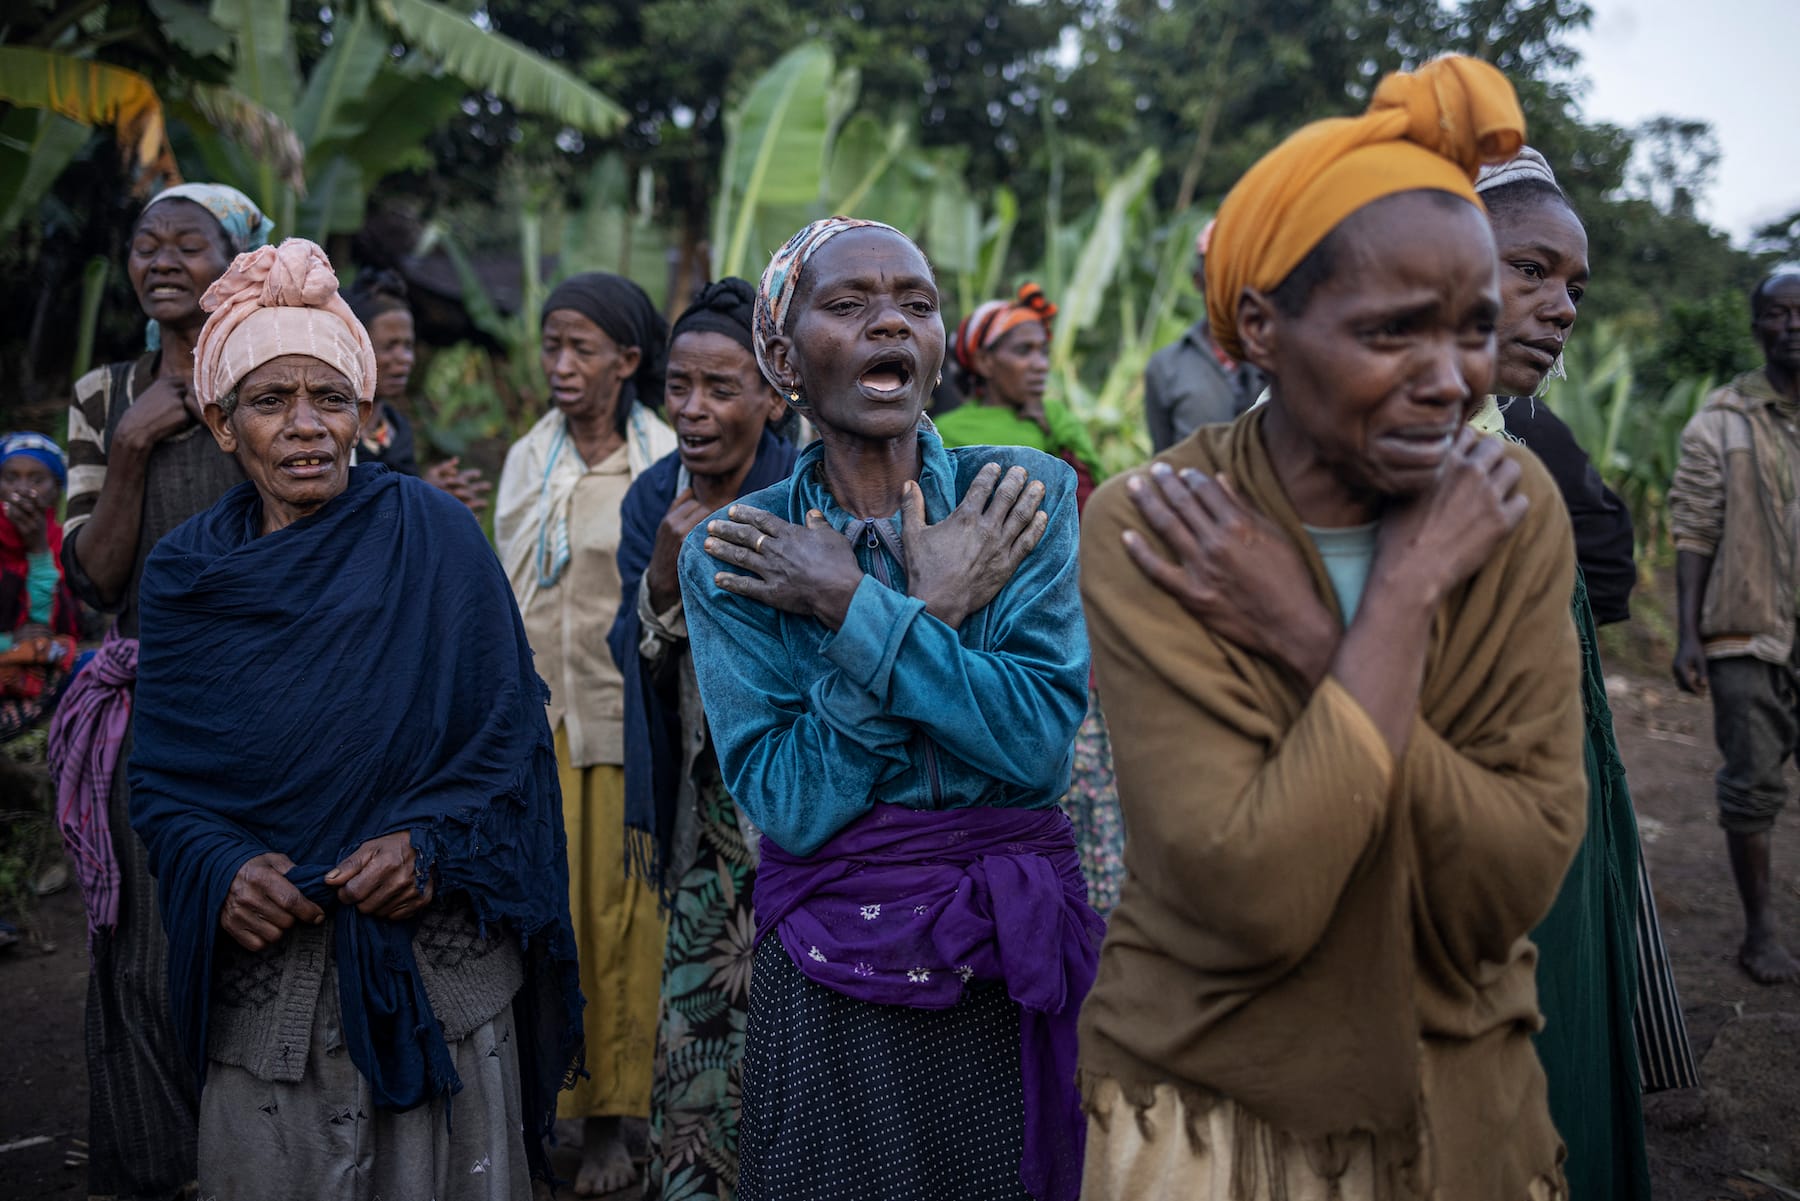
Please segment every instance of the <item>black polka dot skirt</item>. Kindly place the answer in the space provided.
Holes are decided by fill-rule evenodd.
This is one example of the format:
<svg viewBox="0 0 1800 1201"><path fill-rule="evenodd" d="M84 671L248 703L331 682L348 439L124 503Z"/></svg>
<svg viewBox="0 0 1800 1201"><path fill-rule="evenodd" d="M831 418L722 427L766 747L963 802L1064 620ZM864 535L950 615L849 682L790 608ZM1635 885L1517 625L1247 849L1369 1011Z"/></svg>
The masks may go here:
<svg viewBox="0 0 1800 1201"><path fill-rule="evenodd" d="M971 986L955 1008L936 1011L855 1001L806 978L792 962L777 937L762 941L754 956L742 1086L739 1201L1028 1201L1018 1173L1023 1137L1018 1008L999 984Z"/></svg>

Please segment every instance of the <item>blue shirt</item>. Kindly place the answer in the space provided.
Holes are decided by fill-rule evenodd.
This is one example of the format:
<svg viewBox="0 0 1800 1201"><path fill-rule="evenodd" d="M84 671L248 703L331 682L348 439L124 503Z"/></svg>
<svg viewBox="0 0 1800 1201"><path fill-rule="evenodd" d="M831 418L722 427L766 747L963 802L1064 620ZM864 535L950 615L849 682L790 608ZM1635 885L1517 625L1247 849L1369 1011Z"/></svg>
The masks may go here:
<svg viewBox="0 0 1800 1201"><path fill-rule="evenodd" d="M865 574L840 630L724 591L714 583L714 572L731 569L703 552L706 522L695 528L682 549L680 572L693 661L725 785L753 823L790 854L809 855L880 801L926 810L981 806L1036 808L1055 804L1067 787L1073 737L1085 711L1089 656L1078 590L1076 476L1066 464L1029 448L977 446L946 450L934 432L920 431L921 476L928 523L947 518L984 464L1020 465L1046 486L1047 533L994 600L953 631L907 594L899 518L865 521L840 508L822 483L820 444L805 449L790 478L738 501L799 525L815 507L850 540Z"/></svg>

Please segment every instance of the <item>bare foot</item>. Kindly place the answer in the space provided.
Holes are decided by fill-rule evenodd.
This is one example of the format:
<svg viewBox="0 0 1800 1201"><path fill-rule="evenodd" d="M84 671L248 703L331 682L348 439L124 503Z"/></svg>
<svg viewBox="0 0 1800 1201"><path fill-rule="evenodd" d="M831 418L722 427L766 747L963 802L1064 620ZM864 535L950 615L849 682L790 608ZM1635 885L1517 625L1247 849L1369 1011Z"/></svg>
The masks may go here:
<svg viewBox="0 0 1800 1201"><path fill-rule="evenodd" d="M637 1181L638 1174L625 1139L620 1118L589 1118L584 1123L582 1141L582 1159L573 1190L578 1196L591 1197L602 1196L626 1188Z"/></svg>
<svg viewBox="0 0 1800 1201"><path fill-rule="evenodd" d="M1770 985L1800 980L1800 963L1770 934L1753 934L1747 936L1740 949L1739 963L1758 984Z"/></svg>

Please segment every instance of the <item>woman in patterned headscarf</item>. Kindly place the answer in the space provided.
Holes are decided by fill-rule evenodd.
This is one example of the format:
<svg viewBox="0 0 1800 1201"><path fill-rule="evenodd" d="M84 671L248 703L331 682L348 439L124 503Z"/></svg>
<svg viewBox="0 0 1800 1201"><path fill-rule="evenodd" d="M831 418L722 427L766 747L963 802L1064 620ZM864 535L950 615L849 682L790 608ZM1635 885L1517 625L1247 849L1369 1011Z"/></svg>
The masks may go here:
<svg viewBox="0 0 1800 1201"><path fill-rule="evenodd" d="M1106 1201L1428 1198L1437 1201L1538 1201L1569 1196L1531 1035L1540 1022L1529 933L1549 908L1584 830L1578 640L1567 610L1576 570L1567 515L1536 458L1465 425L1489 389L1501 308L1493 240L1472 183L1479 166L1517 153L1525 123L1509 82L1488 64L1453 56L1381 81L1367 114L1306 125L1254 165L1224 199L1206 266L1211 322L1221 347L1269 374L1271 398L1230 425L1207 427L1093 497L1084 521L1081 574L1099 687L1109 718L1128 839L1126 881L1081 1024L1083 1090L1092 1111L1084 1198Z"/></svg>
<svg viewBox="0 0 1800 1201"><path fill-rule="evenodd" d="M1073 1018L1091 974L1101 922L1088 905L1070 826L1055 805L1067 782L1071 738L1083 710L1087 659L1076 594L1074 472L1042 452L1006 445L947 449L921 416L943 358L944 334L931 267L912 240L887 225L834 217L799 230L763 273L754 316L754 348L763 373L819 430L788 478L717 511L687 536L678 566L694 668L724 783L761 835L740 1138L739 1201L890 1197L1073 1200L1079 1184L1081 1114L1073 1088ZM718 970L741 970L735 953Z"/></svg>
<svg viewBox="0 0 1800 1201"><path fill-rule="evenodd" d="M274 225L247 196L222 184L185 184L165 190L146 204L132 232L125 267L148 323L146 354L96 369L77 381L68 424L69 474L62 560L66 579L82 602L117 614L111 637L95 661L77 677L61 704L49 755L58 778L59 816L80 879L109 882L98 895L86 895L92 963L86 1018L90 1097L88 1193L166 1198L194 1179L196 1088L168 1025L164 939L141 843L128 826L129 790L121 766L130 755L130 688L135 675L139 580L149 552L164 535L244 479L241 469L206 434L191 389L195 344L206 317L200 299L238 254L264 246Z"/></svg>
<svg viewBox="0 0 1800 1201"><path fill-rule="evenodd" d="M593 271L573 276L554 289L543 306L540 361L550 392L551 408L508 453L499 480L495 530L499 552L522 611L539 670L551 686L549 721L555 734L571 865L571 906L578 940L590 1046L589 1077L562 1101L562 1117L583 1119L583 1163L574 1185L579 1195L600 1195L630 1184L635 1174L624 1123L642 1123L649 1113L665 925L649 882L627 874L621 848L625 822L624 682L605 642L622 599L618 560L622 502L633 480L677 447L674 435L653 409L661 405L667 326L642 288L621 276Z"/></svg>

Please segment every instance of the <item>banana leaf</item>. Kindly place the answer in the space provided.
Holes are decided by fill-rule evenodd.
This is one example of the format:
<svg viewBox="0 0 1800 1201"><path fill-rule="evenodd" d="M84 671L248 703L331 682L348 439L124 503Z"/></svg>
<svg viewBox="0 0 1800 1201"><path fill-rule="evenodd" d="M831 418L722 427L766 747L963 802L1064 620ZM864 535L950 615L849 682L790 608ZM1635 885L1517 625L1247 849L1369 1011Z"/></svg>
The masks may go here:
<svg viewBox="0 0 1800 1201"><path fill-rule="evenodd" d="M1143 150L1133 166L1107 188L1062 296L1058 300L1058 336L1052 345L1052 370L1065 371L1071 366L1077 336L1099 317L1107 289L1112 281L1124 250L1131 211L1153 180L1160 163L1156 150Z"/></svg>
<svg viewBox="0 0 1800 1201"><path fill-rule="evenodd" d="M831 53L821 42L807 42L792 50L755 81L741 103L726 116L727 139L716 211L713 244L715 278L745 274L754 241L765 242L777 235L765 231L785 225L789 232L805 221L824 192L826 150L832 134L834 84L842 94Z"/></svg>
<svg viewBox="0 0 1800 1201"><path fill-rule="evenodd" d="M4 133L4 145L0 145L0 234L7 232L33 210L63 170L72 162L93 135L91 127L50 111L17 108L0 123L0 133Z"/></svg>
<svg viewBox="0 0 1800 1201"><path fill-rule="evenodd" d="M0 46L0 100L22 108L46 109L66 120L88 126L109 126L139 175L139 191L146 190L156 177L180 179L166 134L162 102L149 80L137 71L31 47ZM72 138L64 129L51 134L59 148Z"/></svg>
<svg viewBox="0 0 1800 1201"><path fill-rule="evenodd" d="M477 27L469 18L430 0L373 0L381 17L410 45L422 51L469 86L493 93L522 109L551 117L588 133L607 134L615 131L627 121L626 111L562 67L502 35Z"/></svg>

